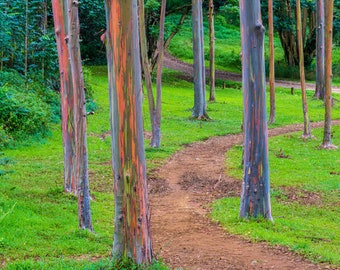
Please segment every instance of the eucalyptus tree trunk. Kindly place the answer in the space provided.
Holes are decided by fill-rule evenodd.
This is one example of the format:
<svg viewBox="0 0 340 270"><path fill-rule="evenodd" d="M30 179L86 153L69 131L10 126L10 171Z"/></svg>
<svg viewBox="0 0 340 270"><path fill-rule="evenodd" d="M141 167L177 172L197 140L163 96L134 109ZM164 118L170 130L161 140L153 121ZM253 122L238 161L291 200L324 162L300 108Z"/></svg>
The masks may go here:
<svg viewBox="0 0 340 270"><path fill-rule="evenodd" d="M242 76L244 111L244 172L241 199L240 217L244 218L261 216L266 218L272 220L270 196L268 154L268 135L266 113L266 97L264 46L264 27L262 23L260 8L260 0L240 0L240 13L242 40Z"/></svg>
<svg viewBox="0 0 340 270"><path fill-rule="evenodd" d="M209 30L210 50L210 94L209 101L215 101L215 51L215 39L214 20L214 5L213 0L209 0Z"/></svg>
<svg viewBox="0 0 340 270"><path fill-rule="evenodd" d="M192 23L193 39L194 71L194 105L192 117L199 119L205 119L209 118L209 117L206 111L206 97L205 74L204 57L203 34L203 27L202 4L202 0L192 0Z"/></svg>
<svg viewBox="0 0 340 270"><path fill-rule="evenodd" d="M327 149L331 149L338 148L332 144L331 128L332 112L332 52L332 46L333 24L333 12L334 0L325 0L325 22L326 20L325 29L325 67L326 65L325 72L325 112L324 133L322 147Z"/></svg>
<svg viewBox="0 0 340 270"><path fill-rule="evenodd" d="M67 0L53 0L52 5L55 31L58 54L60 75L60 85L61 107L62 134L64 157L64 192L77 194L75 179L75 141L74 118L73 82L69 58L69 54L67 42L67 37L69 36L68 21L68 4Z"/></svg>
<svg viewBox="0 0 340 270"><path fill-rule="evenodd" d="M79 25L78 6L79 2L72 0L68 0L68 11L69 15L68 26L69 30L68 45L69 55L72 77L74 105L75 107L74 112L75 148L76 184L78 200L78 211L79 227L83 229L93 230L90 206L90 195L88 173L87 139L86 136L86 120L85 93L83 73L80 53L79 38Z"/></svg>
<svg viewBox="0 0 340 270"><path fill-rule="evenodd" d="M272 124L275 122L276 112L275 91L275 67L274 46L274 36L273 15L273 0L268 0L268 15L269 37L269 43L270 57L269 62L270 60L269 67L269 76L270 98L270 112L269 123Z"/></svg>
<svg viewBox="0 0 340 270"><path fill-rule="evenodd" d="M296 0L296 6L297 34L298 47L299 55L299 60L300 80L301 84L302 100L302 104L304 121L304 125L303 138L307 138L311 137L310 123L308 113L308 108L306 90L305 75L304 62L303 41L302 35L301 20L301 9L300 0Z"/></svg>
<svg viewBox="0 0 340 270"><path fill-rule="evenodd" d="M162 0L161 4L160 25L160 29L158 42L157 47L158 52L157 67L156 91L156 101L155 108L153 112L152 130L151 147L158 148L160 147L161 134L160 133L161 119L162 85L162 70L163 66L164 44L164 28L165 20L166 4L166 0Z"/></svg>
<svg viewBox="0 0 340 270"><path fill-rule="evenodd" d="M324 0L316 0L316 27L317 25L316 32L316 87L314 97L324 100L325 94L325 11Z"/></svg>
<svg viewBox="0 0 340 270"><path fill-rule="evenodd" d="M140 59L137 10L137 0L106 0L107 35L106 39L109 80L109 88L111 119L112 157L114 176L114 187L115 205L113 255L117 258L131 257L136 263L150 263L152 259L152 250L150 224L150 216L148 206L143 130L142 107L141 68Z"/></svg>

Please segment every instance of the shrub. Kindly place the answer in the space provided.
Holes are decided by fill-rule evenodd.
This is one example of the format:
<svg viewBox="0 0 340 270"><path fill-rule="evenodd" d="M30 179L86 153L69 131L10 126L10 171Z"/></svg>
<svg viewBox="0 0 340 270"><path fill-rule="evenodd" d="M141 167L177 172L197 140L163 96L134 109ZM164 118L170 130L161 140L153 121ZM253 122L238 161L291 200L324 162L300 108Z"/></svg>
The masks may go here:
<svg viewBox="0 0 340 270"><path fill-rule="evenodd" d="M46 135L48 128L48 124L50 120L50 113L48 105L35 93L31 91L20 92L16 87L6 86L0 88L0 124L5 132L5 133L10 135L17 139L23 139L31 135L39 134Z"/></svg>

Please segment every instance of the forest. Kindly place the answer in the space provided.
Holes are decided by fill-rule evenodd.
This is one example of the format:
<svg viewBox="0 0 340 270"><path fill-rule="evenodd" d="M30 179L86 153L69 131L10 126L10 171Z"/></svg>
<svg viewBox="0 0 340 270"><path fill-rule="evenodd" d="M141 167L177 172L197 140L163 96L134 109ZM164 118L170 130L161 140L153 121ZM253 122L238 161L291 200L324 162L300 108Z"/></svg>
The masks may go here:
<svg viewBox="0 0 340 270"><path fill-rule="evenodd" d="M225 0L110 0L100 1L50 0L0 1L0 269L340 269L340 220L339 216L340 174L340 1L336 0Z"/></svg>

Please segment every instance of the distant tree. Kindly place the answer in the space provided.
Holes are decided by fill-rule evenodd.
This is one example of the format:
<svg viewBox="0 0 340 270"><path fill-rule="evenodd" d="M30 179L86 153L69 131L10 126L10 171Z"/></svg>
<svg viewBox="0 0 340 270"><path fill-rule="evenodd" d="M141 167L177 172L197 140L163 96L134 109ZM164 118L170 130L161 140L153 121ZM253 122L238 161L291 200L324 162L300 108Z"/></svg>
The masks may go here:
<svg viewBox="0 0 340 270"><path fill-rule="evenodd" d="M324 133L322 147L327 149L331 149L338 148L332 144L331 128L332 110L332 87L331 89L332 83L332 51L333 19L333 10L334 0L325 0L325 19L326 23L325 28L325 71L325 112Z"/></svg>
<svg viewBox="0 0 340 270"><path fill-rule="evenodd" d="M324 0L316 0L316 57L316 85L314 97L323 100L325 96L325 13Z"/></svg>
<svg viewBox="0 0 340 270"><path fill-rule="evenodd" d="M274 47L274 35L273 14L273 0L268 0L268 13L269 43L269 49L270 53L269 62L269 76L270 98L270 112L269 123L272 124L275 122L276 113L275 94L275 68Z"/></svg>
<svg viewBox="0 0 340 270"><path fill-rule="evenodd" d="M242 77L244 109L244 151L243 155L244 165L244 172L241 199L240 216L243 218L262 216L272 221L270 198L268 152L268 137L266 113L266 103L264 51L264 28L262 21L260 7L260 0L240 0L240 13L241 27L242 49Z"/></svg>
<svg viewBox="0 0 340 270"><path fill-rule="evenodd" d="M205 74L204 55L203 32L203 25L202 4L202 0L192 0L192 27L193 39L194 71L194 105L192 117L199 119L205 119L209 118L209 117L206 111L206 87Z"/></svg>
<svg viewBox="0 0 340 270"><path fill-rule="evenodd" d="M115 208L113 256L119 259L126 257L132 258L137 263L150 263L152 259L152 250L150 226L150 216L148 206L144 144L142 110L142 91L138 25L137 0L105 0L107 28L106 35L107 56L109 79L110 111L111 115L112 159L113 164Z"/></svg>
<svg viewBox="0 0 340 270"><path fill-rule="evenodd" d="M297 34L298 44L299 58L300 80L301 84L302 100L303 113L304 121L304 126L303 137L307 138L311 137L310 122L309 123L308 108L306 91L305 76L304 60L303 43L302 29L301 20L301 11L300 0L296 0L296 6Z"/></svg>
<svg viewBox="0 0 340 270"><path fill-rule="evenodd" d="M67 43L67 38L69 35L68 22L68 18L67 14L68 10L68 6L67 1L61 0L53 0L52 3L55 30L57 47L59 60L60 80L61 113L62 127L62 133L64 156L64 188L65 192L77 194L75 178L75 148L74 111L73 82L70 62L69 59L69 53Z"/></svg>
<svg viewBox="0 0 340 270"><path fill-rule="evenodd" d="M214 20L214 2L213 0L209 0L209 30L210 50L210 66L209 64L210 72L210 94L209 101L215 101L215 39Z"/></svg>
<svg viewBox="0 0 340 270"><path fill-rule="evenodd" d="M160 147L161 133L160 135L161 117L161 113L162 91L162 70L163 66L164 44L164 32L165 18L166 4L166 0L162 0L161 3L160 26L159 36L157 48L158 53L157 64L156 92L157 93L156 102L155 106L154 106L152 114L153 114L152 129L151 147L158 148Z"/></svg>

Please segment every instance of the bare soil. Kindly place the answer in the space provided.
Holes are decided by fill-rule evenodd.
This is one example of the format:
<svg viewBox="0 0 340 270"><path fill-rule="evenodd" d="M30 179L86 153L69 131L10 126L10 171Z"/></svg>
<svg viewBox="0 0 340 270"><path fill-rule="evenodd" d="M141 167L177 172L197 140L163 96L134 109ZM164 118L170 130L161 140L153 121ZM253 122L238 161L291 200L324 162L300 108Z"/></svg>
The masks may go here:
<svg viewBox="0 0 340 270"><path fill-rule="evenodd" d="M263 242L259 243L253 243L239 236L231 235L209 218L210 204L214 199L230 196L240 196L241 182L232 178L225 174L225 154L233 145L242 143L242 134L209 138L205 141L191 144L175 154L161 167L153 173L149 183L151 211L151 223L153 235L154 252L173 268L190 269L339 269L325 264L315 264L283 247L276 247L270 246ZM277 135L302 130L302 125L293 125L269 130L269 136ZM289 189L285 192L291 197L297 196L295 191ZM312 123L312 127L322 127L322 123ZM317 194L313 194L315 200L318 200ZM340 121L334 121L333 124L340 124Z"/></svg>

